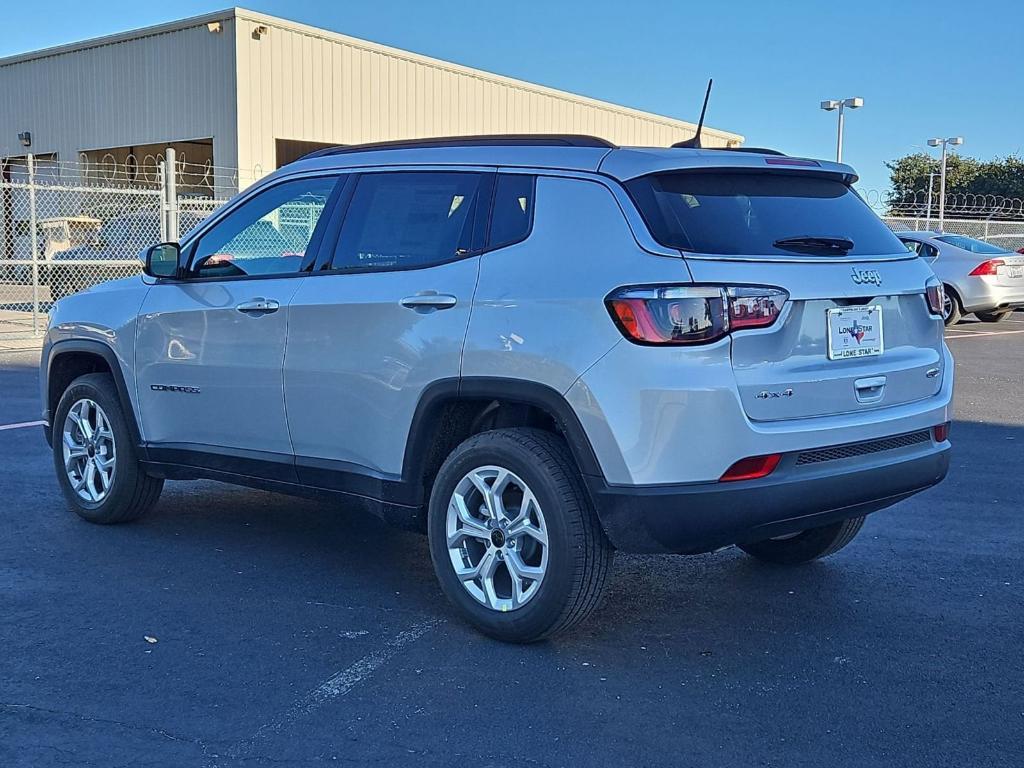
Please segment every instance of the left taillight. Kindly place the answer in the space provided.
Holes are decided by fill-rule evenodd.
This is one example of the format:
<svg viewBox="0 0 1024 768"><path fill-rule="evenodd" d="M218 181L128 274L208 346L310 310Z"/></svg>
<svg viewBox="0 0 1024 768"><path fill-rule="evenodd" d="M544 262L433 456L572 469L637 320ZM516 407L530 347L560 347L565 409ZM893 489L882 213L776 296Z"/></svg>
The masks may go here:
<svg viewBox="0 0 1024 768"><path fill-rule="evenodd" d="M942 283L936 278L930 278L926 284L926 297L929 310L931 314L939 317L943 317L944 301L944 289Z"/></svg>
<svg viewBox="0 0 1024 768"><path fill-rule="evenodd" d="M689 345L710 343L736 330L769 327L778 318L788 298L788 292L777 288L742 286L637 286L618 289L606 297L606 304L613 319L624 335L634 343L656 345Z"/></svg>

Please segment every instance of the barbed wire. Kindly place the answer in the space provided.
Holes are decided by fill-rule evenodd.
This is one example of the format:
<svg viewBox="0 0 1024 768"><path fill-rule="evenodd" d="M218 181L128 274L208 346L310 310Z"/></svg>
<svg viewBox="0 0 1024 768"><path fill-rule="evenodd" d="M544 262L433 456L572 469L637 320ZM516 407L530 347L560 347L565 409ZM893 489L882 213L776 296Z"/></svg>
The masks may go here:
<svg viewBox="0 0 1024 768"><path fill-rule="evenodd" d="M110 152L93 159L87 153L80 153L78 160L51 160L44 156L36 159L34 171L37 184L59 184L81 186L102 186L107 188L156 189L161 186L165 162L163 156L151 153L139 157L130 153L120 161ZM260 165L250 169L216 166L211 161L191 162L184 152L179 152L175 162L175 177L178 186L194 194L204 194L208 196L222 196L226 192L237 191L266 175ZM25 180L27 176L27 161L23 158L0 158L0 172L9 172L10 178Z"/></svg>
<svg viewBox="0 0 1024 768"><path fill-rule="evenodd" d="M1024 198L989 194L955 192L945 195L944 215L983 219L1004 219L1015 220L1024 219ZM869 190L859 190L861 195L869 205L882 215L916 216L937 218L939 209L939 194L932 193L930 200L928 190L921 190L899 194L889 190Z"/></svg>

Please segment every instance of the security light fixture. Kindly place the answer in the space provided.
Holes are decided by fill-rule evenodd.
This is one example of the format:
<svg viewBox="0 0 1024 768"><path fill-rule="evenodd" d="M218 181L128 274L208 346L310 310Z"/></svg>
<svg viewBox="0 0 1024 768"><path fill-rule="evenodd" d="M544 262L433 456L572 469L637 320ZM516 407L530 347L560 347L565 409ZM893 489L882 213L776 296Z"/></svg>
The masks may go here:
<svg viewBox="0 0 1024 768"><path fill-rule="evenodd" d="M31 132L25 131L18 133L18 139L22 146L26 147L30 147L32 142Z"/></svg>
<svg viewBox="0 0 1024 768"><path fill-rule="evenodd" d="M269 33L269 28L265 25L259 25L254 28L252 33L252 37L257 40L261 39L261 38Z"/></svg>
<svg viewBox="0 0 1024 768"><path fill-rule="evenodd" d="M939 207L939 223L938 228L940 232L944 230L944 222L946 187L947 155L948 146L957 146L963 144L964 140L960 135L955 137L941 138L932 138L928 139L927 144L931 147L941 147L940 176Z"/></svg>
<svg viewBox="0 0 1024 768"><path fill-rule="evenodd" d="M840 100L825 100L820 102L820 109L827 111L833 111L838 110L838 119L837 142L836 158L837 162L842 162L842 152L844 121L844 108L856 109L864 106L864 99L860 97L854 97Z"/></svg>
<svg viewBox="0 0 1024 768"><path fill-rule="evenodd" d="M209 32L215 34L222 33L222 23L219 21L208 22L206 26L208 31Z"/></svg>

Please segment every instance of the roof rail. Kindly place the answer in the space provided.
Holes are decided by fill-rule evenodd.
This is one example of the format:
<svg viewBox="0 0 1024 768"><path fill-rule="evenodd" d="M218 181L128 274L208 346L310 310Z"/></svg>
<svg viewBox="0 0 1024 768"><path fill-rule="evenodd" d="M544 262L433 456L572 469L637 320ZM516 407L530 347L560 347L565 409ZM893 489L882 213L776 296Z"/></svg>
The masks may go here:
<svg viewBox="0 0 1024 768"><path fill-rule="evenodd" d="M785 153L774 149L757 147L747 147L700 147L702 149L751 153L781 156L785 156ZM671 148L693 148L684 142L678 142L671 145Z"/></svg>
<svg viewBox="0 0 1024 768"><path fill-rule="evenodd" d="M388 141L324 148L305 155L301 159L370 151L386 150L468 146L560 146L614 149L617 146L604 139L586 135L564 134L497 134L411 139Z"/></svg>

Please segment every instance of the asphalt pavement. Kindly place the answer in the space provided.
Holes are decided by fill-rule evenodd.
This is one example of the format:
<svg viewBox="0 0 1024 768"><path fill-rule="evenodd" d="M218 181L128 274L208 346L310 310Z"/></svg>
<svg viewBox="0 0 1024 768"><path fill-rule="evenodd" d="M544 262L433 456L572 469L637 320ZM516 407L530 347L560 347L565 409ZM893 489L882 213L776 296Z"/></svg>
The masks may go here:
<svg viewBox="0 0 1024 768"><path fill-rule="evenodd" d="M1021 766L1024 762L1024 314L998 325L967 322L948 332L958 372L952 470L944 484L870 517L856 542L826 561L792 569L762 566L735 549L696 557L618 556L603 608L577 632L533 647L506 646L478 635L453 615L433 578L425 539L335 506L208 482L168 483L156 510L134 525L90 526L66 510L54 480L51 455L37 426L14 426L40 418L34 355L0 355L0 766L166 766L175 768L272 765L547 766Z"/></svg>

